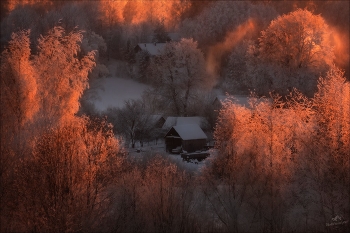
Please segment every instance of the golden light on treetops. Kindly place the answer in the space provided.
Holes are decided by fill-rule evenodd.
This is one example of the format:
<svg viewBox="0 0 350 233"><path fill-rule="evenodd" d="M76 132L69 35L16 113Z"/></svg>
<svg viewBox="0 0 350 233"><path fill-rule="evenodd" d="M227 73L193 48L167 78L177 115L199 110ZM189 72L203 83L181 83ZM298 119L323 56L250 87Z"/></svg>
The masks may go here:
<svg viewBox="0 0 350 233"><path fill-rule="evenodd" d="M163 21L165 26L169 27L174 25L181 15L190 5L190 3L186 1L150 1L136 0L122 1L116 0L114 1L101 1L100 6L102 17L102 21L107 22L108 20L112 20L116 22L126 23L133 24L137 24L145 22L150 22Z"/></svg>

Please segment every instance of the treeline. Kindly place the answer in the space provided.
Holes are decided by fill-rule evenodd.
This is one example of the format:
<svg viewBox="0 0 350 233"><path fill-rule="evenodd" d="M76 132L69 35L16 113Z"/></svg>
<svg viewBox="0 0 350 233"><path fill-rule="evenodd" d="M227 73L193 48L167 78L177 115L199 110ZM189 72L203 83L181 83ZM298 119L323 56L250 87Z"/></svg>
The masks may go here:
<svg viewBox="0 0 350 233"><path fill-rule="evenodd" d="M134 47L137 43L154 42L164 42L161 36L164 32L176 32L181 37L194 39L206 56L211 46L223 41L229 32L234 30L249 19L254 19L254 29L243 38L257 42L261 31L266 29L272 20L280 16L294 11L298 9L305 9L316 15L321 15L333 31L333 35L338 34L335 43L342 43L337 45L337 65L346 70L346 74L348 78L348 58L344 58L341 51L348 50L347 41L349 37L348 29L349 25L349 1L275 1L271 2L229 1L171 1L167 2L159 1L70 1L39 1L18 0L14 1L2 1L0 5L4 8L1 21L1 44L2 48L10 39L12 31L32 29L31 40L33 44L32 49L36 49L36 38L47 33L47 31L55 26L61 26L67 31L71 31L76 27L87 32L83 35L88 38L90 34L94 33L102 37L107 46L106 50L100 54L106 57L135 63L135 57L130 56ZM225 62L233 48L229 48L221 59L222 63L219 68L219 74L224 75ZM95 41L96 46L101 46Z"/></svg>
<svg viewBox="0 0 350 233"><path fill-rule="evenodd" d="M338 215L344 220L349 218L350 144L350 87L339 68L333 67L324 78L320 78L318 82L318 90L313 98L307 98L295 89L282 101L280 96L272 94L270 98L251 98L249 107L244 107L235 103L234 99L226 101L220 112L215 133L216 145L219 150L219 154L209 169L214 177L222 180L222 185L227 186L226 194L230 202L230 206L234 211L224 211L220 214L231 224L228 231L247 231L247 225L241 225L249 219L251 225L256 231L273 232L296 231L313 232L336 231L345 232L349 225L343 222L336 227L326 227L327 223L331 224L334 217Z"/></svg>
<svg viewBox="0 0 350 233"><path fill-rule="evenodd" d="M97 206L104 205L106 199L101 194L122 167L124 157L120 143L114 136L111 126L102 120L76 116L79 106L79 99L88 85L88 74L95 65L93 52L80 53L80 44L83 36L79 30L67 33L60 27L55 27L46 35L38 39L37 54L30 51L29 31L24 30L12 34L12 38L7 47L1 55L1 142L0 169L1 231L6 232L41 231L45 232L52 231L61 232L81 228L81 221L90 221L86 217L96 210Z"/></svg>

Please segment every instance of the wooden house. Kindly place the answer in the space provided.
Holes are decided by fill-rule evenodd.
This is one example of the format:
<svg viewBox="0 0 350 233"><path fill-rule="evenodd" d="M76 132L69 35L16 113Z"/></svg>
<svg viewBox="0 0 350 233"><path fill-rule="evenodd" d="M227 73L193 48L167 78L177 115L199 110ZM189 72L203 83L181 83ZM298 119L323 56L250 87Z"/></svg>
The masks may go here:
<svg viewBox="0 0 350 233"><path fill-rule="evenodd" d="M166 44L167 43L140 43L136 45L134 49L135 53L138 53L140 51L145 51L151 56L156 56L160 55L162 51L163 51Z"/></svg>
<svg viewBox="0 0 350 233"><path fill-rule="evenodd" d="M186 117L174 117L170 116L168 117L167 117L164 123L162 128L166 130L168 130L172 127L177 125L188 124L196 124L202 128L202 129L206 128L208 124L207 120L203 117L198 116Z"/></svg>
<svg viewBox="0 0 350 233"><path fill-rule="evenodd" d="M203 149L205 146L207 142L207 136L199 126L200 125L194 124L180 124L182 125L177 125L172 127L165 136L166 152L170 152L174 149L181 146L183 150L188 152L192 152Z"/></svg>

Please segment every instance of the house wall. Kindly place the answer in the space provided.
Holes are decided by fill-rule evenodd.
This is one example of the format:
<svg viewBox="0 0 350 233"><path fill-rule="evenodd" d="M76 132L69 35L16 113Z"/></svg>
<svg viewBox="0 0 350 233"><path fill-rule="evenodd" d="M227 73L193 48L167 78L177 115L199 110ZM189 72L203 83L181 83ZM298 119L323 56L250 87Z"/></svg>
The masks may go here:
<svg viewBox="0 0 350 233"><path fill-rule="evenodd" d="M192 152L203 149L203 148L206 144L207 139L197 139L195 140L182 140L182 146L183 150L187 151L188 152Z"/></svg>
<svg viewBox="0 0 350 233"><path fill-rule="evenodd" d="M182 141L181 138L165 138L166 150L167 152L171 152L171 150L176 148L177 147L182 145Z"/></svg>

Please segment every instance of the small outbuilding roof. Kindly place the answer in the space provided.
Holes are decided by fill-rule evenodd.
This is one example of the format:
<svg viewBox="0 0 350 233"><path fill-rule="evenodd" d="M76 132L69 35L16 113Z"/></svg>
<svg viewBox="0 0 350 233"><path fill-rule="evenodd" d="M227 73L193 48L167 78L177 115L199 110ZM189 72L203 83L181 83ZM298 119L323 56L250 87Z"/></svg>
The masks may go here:
<svg viewBox="0 0 350 233"><path fill-rule="evenodd" d="M202 126L203 122L205 125L206 121L205 118L197 116L191 117L174 117L168 116L170 117L167 117L165 122L163 126L164 129L168 129L176 125L191 124L197 124L198 126Z"/></svg>
<svg viewBox="0 0 350 233"><path fill-rule="evenodd" d="M167 43L140 43L137 45L141 50L146 51L151 55L160 55L163 50L166 44Z"/></svg>
<svg viewBox="0 0 350 233"><path fill-rule="evenodd" d="M207 136L199 126L200 125L194 124L181 124L183 125L179 125L173 126L173 128L179 135L182 139L183 140L190 140L203 139L207 139Z"/></svg>

